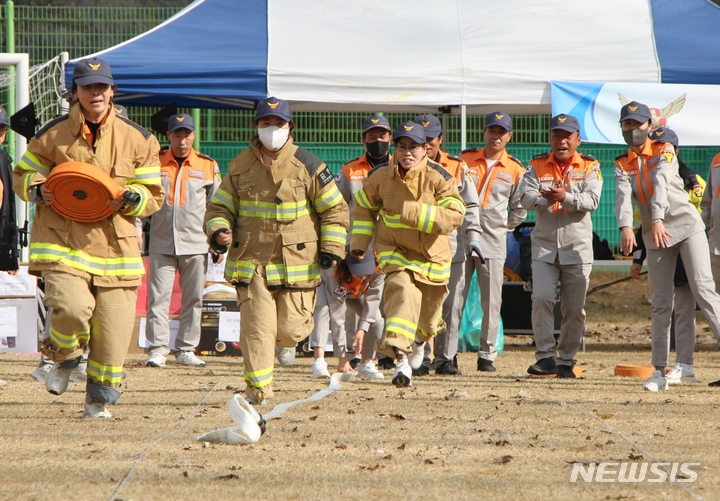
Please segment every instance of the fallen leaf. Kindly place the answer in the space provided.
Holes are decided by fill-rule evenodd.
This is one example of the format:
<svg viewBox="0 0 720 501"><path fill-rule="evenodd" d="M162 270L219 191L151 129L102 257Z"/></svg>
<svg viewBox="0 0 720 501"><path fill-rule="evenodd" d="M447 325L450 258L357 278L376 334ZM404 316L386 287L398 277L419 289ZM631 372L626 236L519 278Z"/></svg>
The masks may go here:
<svg viewBox="0 0 720 501"><path fill-rule="evenodd" d="M596 416L604 420L612 418L615 414L613 413L596 413Z"/></svg>
<svg viewBox="0 0 720 501"><path fill-rule="evenodd" d="M376 471L380 469L384 469L386 467L385 466L378 464L374 466L360 466L361 471L362 470L371 471Z"/></svg>
<svg viewBox="0 0 720 501"><path fill-rule="evenodd" d="M317 410L321 408L318 406L314 406L310 408L312 409L310 410Z"/></svg>
<svg viewBox="0 0 720 501"><path fill-rule="evenodd" d="M309 419L310 421L314 421L320 416L316 415L315 416L311 416Z"/></svg>
<svg viewBox="0 0 720 501"><path fill-rule="evenodd" d="M188 478L189 476L189 472L186 470L182 472L183 477Z"/></svg>
<svg viewBox="0 0 720 501"><path fill-rule="evenodd" d="M406 446L406 444L404 443L402 444L396 449L401 450L405 450Z"/></svg>
<svg viewBox="0 0 720 501"><path fill-rule="evenodd" d="M335 448L337 449L346 450L347 448L346 444L337 444Z"/></svg>
<svg viewBox="0 0 720 501"><path fill-rule="evenodd" d="M240 478L238 475L234 474L230 474L226 475L215 477L215 480L240 480Z"/></svg>
<svg viewBox="0 0 720 501"><path fill-rule="evenodd" d="M495 464L506 464L510 462L514 457L510 455L504 455L502 456L494 459L493 462Z"/></svg>

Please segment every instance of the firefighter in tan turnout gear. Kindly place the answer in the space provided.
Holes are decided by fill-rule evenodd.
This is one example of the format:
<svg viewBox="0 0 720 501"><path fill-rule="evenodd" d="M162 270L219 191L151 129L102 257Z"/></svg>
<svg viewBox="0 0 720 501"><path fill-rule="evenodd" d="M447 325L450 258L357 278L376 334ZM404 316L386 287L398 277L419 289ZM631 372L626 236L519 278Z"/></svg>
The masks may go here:
<svg viewBox="0 0 720 501"><path fill-rule="evenodd" d="M351 253L359 258L365 254L373 238L380 270L386 274L384 297L385 329L384 338L377 343L376 349L398 359L392 383L397 386L411 386L412 372L407 357L416 338L421 342L427 341L444 328L441 316L443 303L448 293L447 285L450 275L452 249L448 236L464 221L465 205L459 195L455 178L440 165L428 159L425 133L422 125L407 121L394 131L395 155L388 165L375 167L363 182L363 188L356 193L351 240Z"/></svg>
<svg viewBox="0 0 720 501"><path fill-rule="evenodd" d="M104 404L118 401L123 374L123 365L132 332L137 292L144 270L135 227L135 218L151 215L160 209L164 198L158 157L159 145L154 136L129 120L117 115L111 103L115 88L109 64L99 58L78 61L74 69L71 91L76 101L67 114L50 122L35 135L14 171L14 188L20 199L37 203L30 248L30 272L43 278L46 284L44 305L52 308L49 338L43 342L43 353L56 363L45 379L47 391L59 395L66 390L72 369L77 366L88 344L87 385L84 415L88 417L111 417ZM133 204L124 203L122 195L106 202L114 211L111 216L96 222L79 222L67 219L52 208L57 195L43 185L57 164L71 161L83 162L103 171L133 196Z"/></svg>
<svg viewBox="0 0 720 501"><path fill-rule="evenodd" d="M230 162L228 172L208 207L205 217L205 227L210 243L216 251L223 252L229 247L225 270L226 279L237 286L238 302L241 314L241 347L243 353L247 400L262 405L271 395L275 354L281 365L289 365L294 360L295 346L312 331L316 292L321 277L320 268L330 268L345 252L349 217L347 205L335 184L333 175L319 158L294 144L289 134L293 126L289 105L281 99L271 97L258 103L254 122L259 134L251 139L251 145Z"/></svg>

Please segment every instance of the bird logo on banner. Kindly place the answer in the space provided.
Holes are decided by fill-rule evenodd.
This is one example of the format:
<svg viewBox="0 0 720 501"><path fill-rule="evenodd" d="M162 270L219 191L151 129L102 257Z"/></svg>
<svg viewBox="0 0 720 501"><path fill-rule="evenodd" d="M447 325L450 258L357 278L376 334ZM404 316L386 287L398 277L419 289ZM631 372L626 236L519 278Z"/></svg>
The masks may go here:
<svg viewBox="0 0 720 501"><path fill-rule="evenodd" d="M660 127L666 127L668 118L680 112L684 106L686 99L686 94L684 94L666 106L662 109L649 107L652 117L651 132ZM621 94L618 94L619 100L623 107L631 101Z"/></svg>

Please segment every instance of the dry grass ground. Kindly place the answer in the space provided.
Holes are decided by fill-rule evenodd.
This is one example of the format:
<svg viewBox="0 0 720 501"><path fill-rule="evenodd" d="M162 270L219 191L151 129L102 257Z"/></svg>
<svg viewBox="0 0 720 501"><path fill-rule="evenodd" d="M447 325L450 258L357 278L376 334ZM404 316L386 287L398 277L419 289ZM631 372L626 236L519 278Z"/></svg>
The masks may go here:
<svg viewBox="0 0 720 501"><path fill-rule="evenodd" d="M226 405L235 388L242 388L242 359L219 357L207 359L207 368L144 368L140 356L127 360L127 388L110 420L83 420L81 416L84 387L74 382L61 397L50 396L31 376L37 357L0 355L0 378L8 382L0 388L0 462L3 466L0 499L155 500L159 499L198 500L250 499L254 500L455 499L651 500L716 499L720 496L720 476L717 471L717 439L720 422L717 388L708 387L706 382L720 378L720 358L700 323L696 370L701 382L653 394L641 391L643 380L613 377L613 367L619 363L649 363L649 306L642 304L642 281L614 286L588 297L588 349L578 357L585 376L574 381L527 377L525 371L534 359L528 337L508 337L495 374L477 373L473 353L458 356L462 377L427 376L414 379L414 387L400 390L389 385L390 371L383 382L351 381L321 401L295 406L268 424L268 433L254 446L207 445L193 440L200 433L232 425ZM602 483L570 482L572 462L694 462L698 478L693 483ZM310 379L312 360L301 358L293 366L276 370L274 404L305 398L326 386L327 382ZM609 280L593 278L595 285Z"/></svg>

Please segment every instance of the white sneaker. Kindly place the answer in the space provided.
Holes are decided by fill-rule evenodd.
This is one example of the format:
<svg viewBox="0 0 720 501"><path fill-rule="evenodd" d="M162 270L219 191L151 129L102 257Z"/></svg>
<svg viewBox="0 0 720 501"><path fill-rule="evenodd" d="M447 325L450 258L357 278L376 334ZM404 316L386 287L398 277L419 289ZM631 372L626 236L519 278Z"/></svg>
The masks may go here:
<svg viewBox="0 0 720 501"><path fill-rule="evenodd" d="M643 389L648 391L655 392L660 390L667 391L668 387L667 379L660 370L655 370L652 374L648 381L644 384Z"/></svg>
<svg viewBox="0 0 720 501"><path fill-rule="evenodd" d="M384 375L376 369L375 365L371 359L366 363L359 363L356 368L357 374L358 377L364 379L384 379Z"/></svg>
<svg viewBox="0 0 720 501"><path fill-rule="evenodd" d="M90 395L86 395L85 403L84 404L83 417L92 418L111 418L112 414L106 410L105 403L92 399Z"/></svg>
<svg viewBox="0 0 720 501"><path fill-rule="evenodd" d="M75 382L87 382L87 360L83 359L77 367L71 371L70 381Z"/></svg>
<svg viewBox="0 0 720 501"><path fill-rule="evenodd" d="M191 366L198 367L204 367L206 366L205 362L200 359L191 351L183 351L176 355L175 365Z"/></svg>
<svg viewBox="0 0 720 501"><path fill-rule="evenodd" d="M279 365L286 367L292 365L295 359L296 351L295 347L290 348L286 348L281 346L276 346L275 350Z"/></svg>
<svg viewBox="0 0 720 501"><path fill-rule="evenodd" d="M149 367L161 367L165 366L166 362L166 357L159 353L151 353L145 363L145 365Z"/></svg>
<svg viewBox="0 0 720 501"><path fill-rule="evenodd" d="M73 369L66 369L62 367L60 363L55 363L45 379L46 390L51 393L57 395L63 394L67 389L71 373Z"/></svg>
<svg viewBox="0 0 720 501"><path fill-rule="evenodd" d="M312 377L316 379L325 378L330 378L331 376L327 368L327 364L324 358L318 358L314 360L312 368Z"/></svg>
<svg viewBox="0 0 720 501"><path fill-rule="evenodd" d="M678 363L669 371L665 376L668 385L678 385L684 383L693 383L697 382L697 378L696 378L692 367Z"/></svg>
<svg viewBox="0 0 720 501"><path fill-rule="evenodd" d="M36 368L32 375L37 381L41 382L45 382L48 375L52 369L54 365L53 363L48 363L50 364L45 364L40 366Z"/></svg>
<svg viewBox="0 0 720 501"><path fill-rule="evenodd" d="M411 367L406 359L402 359L396 363L396 367L395 371L393 375L392 384L398 387L412 387L412 371Z"/></svg>
<svg viewBox="0 0 720 501"><path fill-rule="evenodd" d="M422 364L424 357L424 351L425 343L418 344L417 342L413 342L412 347L412 353L408 356L408 360L409 364L412 369L419 369Z"/></svg>

